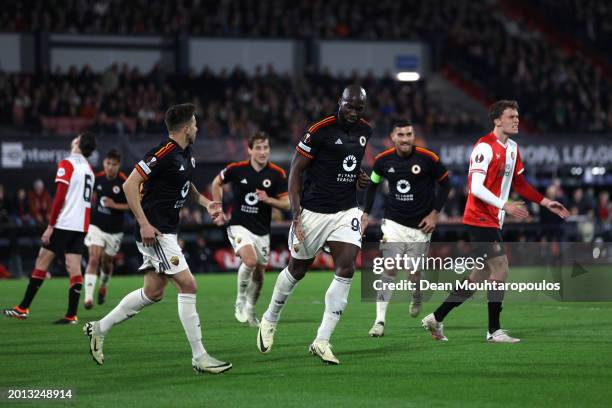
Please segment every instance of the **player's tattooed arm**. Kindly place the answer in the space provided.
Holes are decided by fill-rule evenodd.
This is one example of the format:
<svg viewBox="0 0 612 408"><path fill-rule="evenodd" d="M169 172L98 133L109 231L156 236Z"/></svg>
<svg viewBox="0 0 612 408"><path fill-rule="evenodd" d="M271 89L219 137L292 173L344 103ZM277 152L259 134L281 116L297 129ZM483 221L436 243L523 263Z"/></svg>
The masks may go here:
<svg viewBox="0 0 612 408"><path fill-rule="evenodd" d="M288 189L290 205L293 217L293 226L296 237L300 242L304 240L304 235L301 224L301 200L300 202L302 183L302 176L303 172L311 163L312 159L308 158L301 154L295 153L291 165L288 181Z"/></svg>
<svg viewBox="0 0 612 408"><path fill-rule="evenodd" d="M199 192L192 182L191 184L190 189L190 197L194 202L203 207L206 208L208 212L214 220L222 214L222 206L221 202L213 200L212 201L208 199Z"/></svg>
<svg viewBox="0 0 612 408"><path fill-rule="evenodd" d="M223 212L222 206L223 192L223 181L219 173L213 180L211 186L211 190L214 202L220 203L220 212L217 216L212 218L214 222L217 226L221 226L225 224L229 221L229 216Z"/></svg>
<svg viewBox="0 0 612 408"><path fill-rule="evenodd" d="M123 188L129 207L140 227L140 232L142 241L145 246L153 246L157 235L161 235L161 232L151 225L143 211L140 198L140 185L144 182L144 178L135 168L123 184Z"/></svg>

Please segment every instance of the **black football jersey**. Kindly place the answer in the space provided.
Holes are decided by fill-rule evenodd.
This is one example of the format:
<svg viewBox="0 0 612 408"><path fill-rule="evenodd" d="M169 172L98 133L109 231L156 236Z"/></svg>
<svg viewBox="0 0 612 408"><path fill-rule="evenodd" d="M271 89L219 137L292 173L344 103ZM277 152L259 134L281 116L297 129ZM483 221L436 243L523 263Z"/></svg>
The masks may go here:
<svg viewBox="0 0 612 408"><path fill-rule="evenodd" d="M231 183L233 198L231 203L232 207L232 213L230 225L239 225L258 235L266 235L270 233L271 213L272 207L259 201L255 190L264 190L269 197L280 198L287 195L287 179L285 171L278 166L270 162L259 172L255 170L248 160L230 164L220 172L220 177L223 183Z"/></svg>
<svg viewBox="0 0 612 408"><path fill-rule="evenodd" d="M389 193L386 199L384 217L408 227L416 228L422 219L432 211L434 203L436 183L441 181L448 177L448 172L436 153L421 147L415 147L408 157L399 156L394 148L389 149L376 156L371 177L372 182L379 183L383 177L389 181Z"/></svg>
<svg viewBox="0 0 612 408"><path fill-rule="evenodd" d="M189 196L193 174L195 169L195 162L190 145L183 149L173 139L168 139L146 153L141 161L134 166L144 179L141 204L144 212L151 225L163 233L176 234L179 220L179 213ZM140 241L139 229L137 228L137 241Z"/></svg>
<svg viewBox="0 0 612 408"><path fill-rule="evenodd" d="M313 160L304 173L301 201L301 206L311 211L321 213L334 213L352 208L357 207L356 185L367 143L372 134L372 127L363 119L353 125L343 122L336 116L331 116L312 125L304 135L296 148L298 153Z"/></svg>
<svg viewBox="0 0 612 408"><path fill-rule="evenodd" d="M96 201L93 205L91 224L96 226L106 233L118 233L123 231L124 217L125 211L107 208L103 204L103 198L111 198L115 203L122 204L128 203L127 202L122 186L127 177L123 172L119 172L117 176L112 180L108 179L104 170L95 174L95 181L94 188Z"/></svg>

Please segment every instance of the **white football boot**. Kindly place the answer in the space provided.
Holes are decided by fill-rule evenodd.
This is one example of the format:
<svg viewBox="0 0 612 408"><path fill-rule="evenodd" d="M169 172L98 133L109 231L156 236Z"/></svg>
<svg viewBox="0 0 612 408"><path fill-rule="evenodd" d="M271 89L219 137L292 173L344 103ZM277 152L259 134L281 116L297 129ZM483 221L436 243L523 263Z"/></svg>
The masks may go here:
<svg viewBox="0 0 612 408"><path fill-rule="evenodd" d="M520 339L509 336L505 330L499 329L492 333L487 332L487 341L491 343L519 343Z"/></svg>
<svg viewBox="0 0 612 408"><path fill-rule="evenodd" d="M432 313L422 319L422 325L425 329L429 331L431 335L435 340L444 341L448 341L448 339L443 333L443 323L436 320L434 314Z"/></svg>
<svg viewBox="0 0 612 408"><path fill-rule="evenodd" d="M89 339L89 343L90 353L92 356L94 361L99 365L103 365L104 361L103 348L104 336L99 335L99 322L95 321L86 323L83 327L83 332Z"/></svg>
<svg viewBox="0 0 612 408"><path fill-rule="evenodd" d="M339 365L339 360L335 356L332 351L332 346L328 341L322 340L316 340L309 346L309 352L314 355L318 356L323 362L332 365Z"/></svg>
<svg viewBox="0 0 612 408"><path fill-rule="evenodd" d="M248 319L248 317L245 312L244 309L244 304L236 304L235 307L235 317L239 323L246 323Z"/></svg>
<svg viewBox="0 0 612 408"><path fill-rule="evenodd" d="M192 359L192 366L195 372L200 373L204 373L219 374L227 371L232 368L232 364L228 362L224 362L217 359L213 357L206 353L197 359Z"/></svg>
<svg viewBox="0 0 612 408"><path fill-rule="evenodd" d="M276 330L277 322L271 322L262 317L259 327L257 338L257 347L260 352L265 354L270 352L272 346L274 341L274 335Z"/></svg>
<svg viewBox="0 0 612 408"><path fill-rule="evenodd" d="M371 329L368 331L369 336L374 337L383 337L384 335L384 327L385 323L381 321L377 321L379 322L375 322Z"/></svg>

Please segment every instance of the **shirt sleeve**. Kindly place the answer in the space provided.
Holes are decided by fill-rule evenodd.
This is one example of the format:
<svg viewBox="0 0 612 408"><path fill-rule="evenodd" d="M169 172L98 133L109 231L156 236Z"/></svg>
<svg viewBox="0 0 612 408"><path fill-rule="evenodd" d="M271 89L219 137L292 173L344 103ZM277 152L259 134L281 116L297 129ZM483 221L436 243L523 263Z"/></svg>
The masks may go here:
<svg viewBox="0 0 612 408"><path fill-rule="evenodd" d="M152 149L144 155L143 159L136 164L135 168L145 180L152 178L154 178L167 167L171 161L171 155L167 154L175 147L171 145L165 145L164 147Z"/></svg>
<svg viewBox="0 0 612 408"><path fill-rule="evenodd" d="M470 164L469 173L474 173L474 172L483 174L486 176L489 165L492 159L493 154L492 149L490 145L486 143L478 143L474 148L471 155L470 160Z"/></svg>
<svg viewBox="0 0 612 408"><path fill-rule="evenodd" d="M447 169L444 165L441 160L438 160L434 162L432 172L434 177L438 183L448 178L449 174L449 173Z"/></svg>
<svg viewBox="0 0 612 408"><path fill-rule="evenodd" d="M380 183L383 177L384 171L384 167L383 162L380 158L374 162L374 164L370 177L371 182L376 184Z"/></svg>
<svg viewBox="0 0 612 408"><path fill-rule="evenodd" d="M219 175L221 180L223 184L225 184L234 181L236 173L236 167L231 164L227 166L219 173Z"/></svg>
<svg viewBox="0 0 612 408"><path fill-rule="evenodd" d="M63 183L69 186L73 172L74 168L72 164L69 160L63 160L58 163L58 167L55 179L55 183Z"/></svg>
<svg viewBox="0 0 612 408"><path fill-rule="evenodd" d="M281 198L288 195L288 191L287 178L284 174L279 174L274 194L276 198Z"/></svg>
<svg viewBox="0 0 612 408"><path fill-rule="evenodd" d="M514 169L514 177L518 176L524 173L525 168L524 167L520 153L520 152L517 147L517 157Z"/></svg>
<svg viewBox="0 0 612 408"><path fill-rule="evenodd" d="M322 142L322 135L315 131L314 133L306 132L299 142L296 148L296 151L303 156L312 159L316 156L321 146Z"/></svg>

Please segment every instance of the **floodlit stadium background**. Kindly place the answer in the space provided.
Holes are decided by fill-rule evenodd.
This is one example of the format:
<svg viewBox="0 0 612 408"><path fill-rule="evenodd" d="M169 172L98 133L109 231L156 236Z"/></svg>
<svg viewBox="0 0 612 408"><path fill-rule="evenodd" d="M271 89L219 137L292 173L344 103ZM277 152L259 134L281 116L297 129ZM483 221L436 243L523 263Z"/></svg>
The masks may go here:
<svg viewBox="0 0 612 408"><path fill-rule="evenodd" d="M171 103L190 101L197 105L199 123L197 187L207 192L210 181L226 163L246 158L245 137L260 128L269 132L273 139L273 160L287 169L295 143L310 122L335 111L339 91L348 83L360 83L369 94L368 120L375 126L376 137L370 142L364 168L371 164L373 156L391 143L387 137L392 118L408 118L414 122L419 143L440 153L443 161L452 171L453 188L434 239L453 241L462 237L460 221L465 201L468 154L474 141L489 130L485 107L496 98L518 99L521 110L521 132L518 138L530 181L549 197L558 199L573 211L570 221L562 224L553 215L532 208L533 217L526 223L507 225L504 231L508 240L610 241L612 162L612 59L605 43L612 33L597 2L554 2L554 13L547 12L551 2L540 0L531 2L360 1L346 2L272 1L254 5L247 1L228 2L182 1L175 7L161 1L145 2L91 1L66 3L29 1L7 4L1 15L0 100L1 149L0 218L4 231L0 246L0 270L5 275L20 276L29 272L54 189L51 180L55 163L67 153L69 137L86 128L99 135L100 147L92 162L99 169L101 155L114 146L124 153L123 168L127 173L146 148L165 136L162 114ZM198 209L188 207L182 211L182 238L194 272L234 269L237 265L221 229L211 227L209 218ZM288 261L285 245L288 215L275 212L272 267L277 270ZM131 273L139 261L128 227L116 274ZM381 218L382 199L378 199L372 216ZM34 184L39 178L44 184L42 191L35 191ZM376 224L370 228L369 239L376 239ZM329 259L321 258L321 267L329 267ZM60 266L53 273L63 274Z"/></svg>

